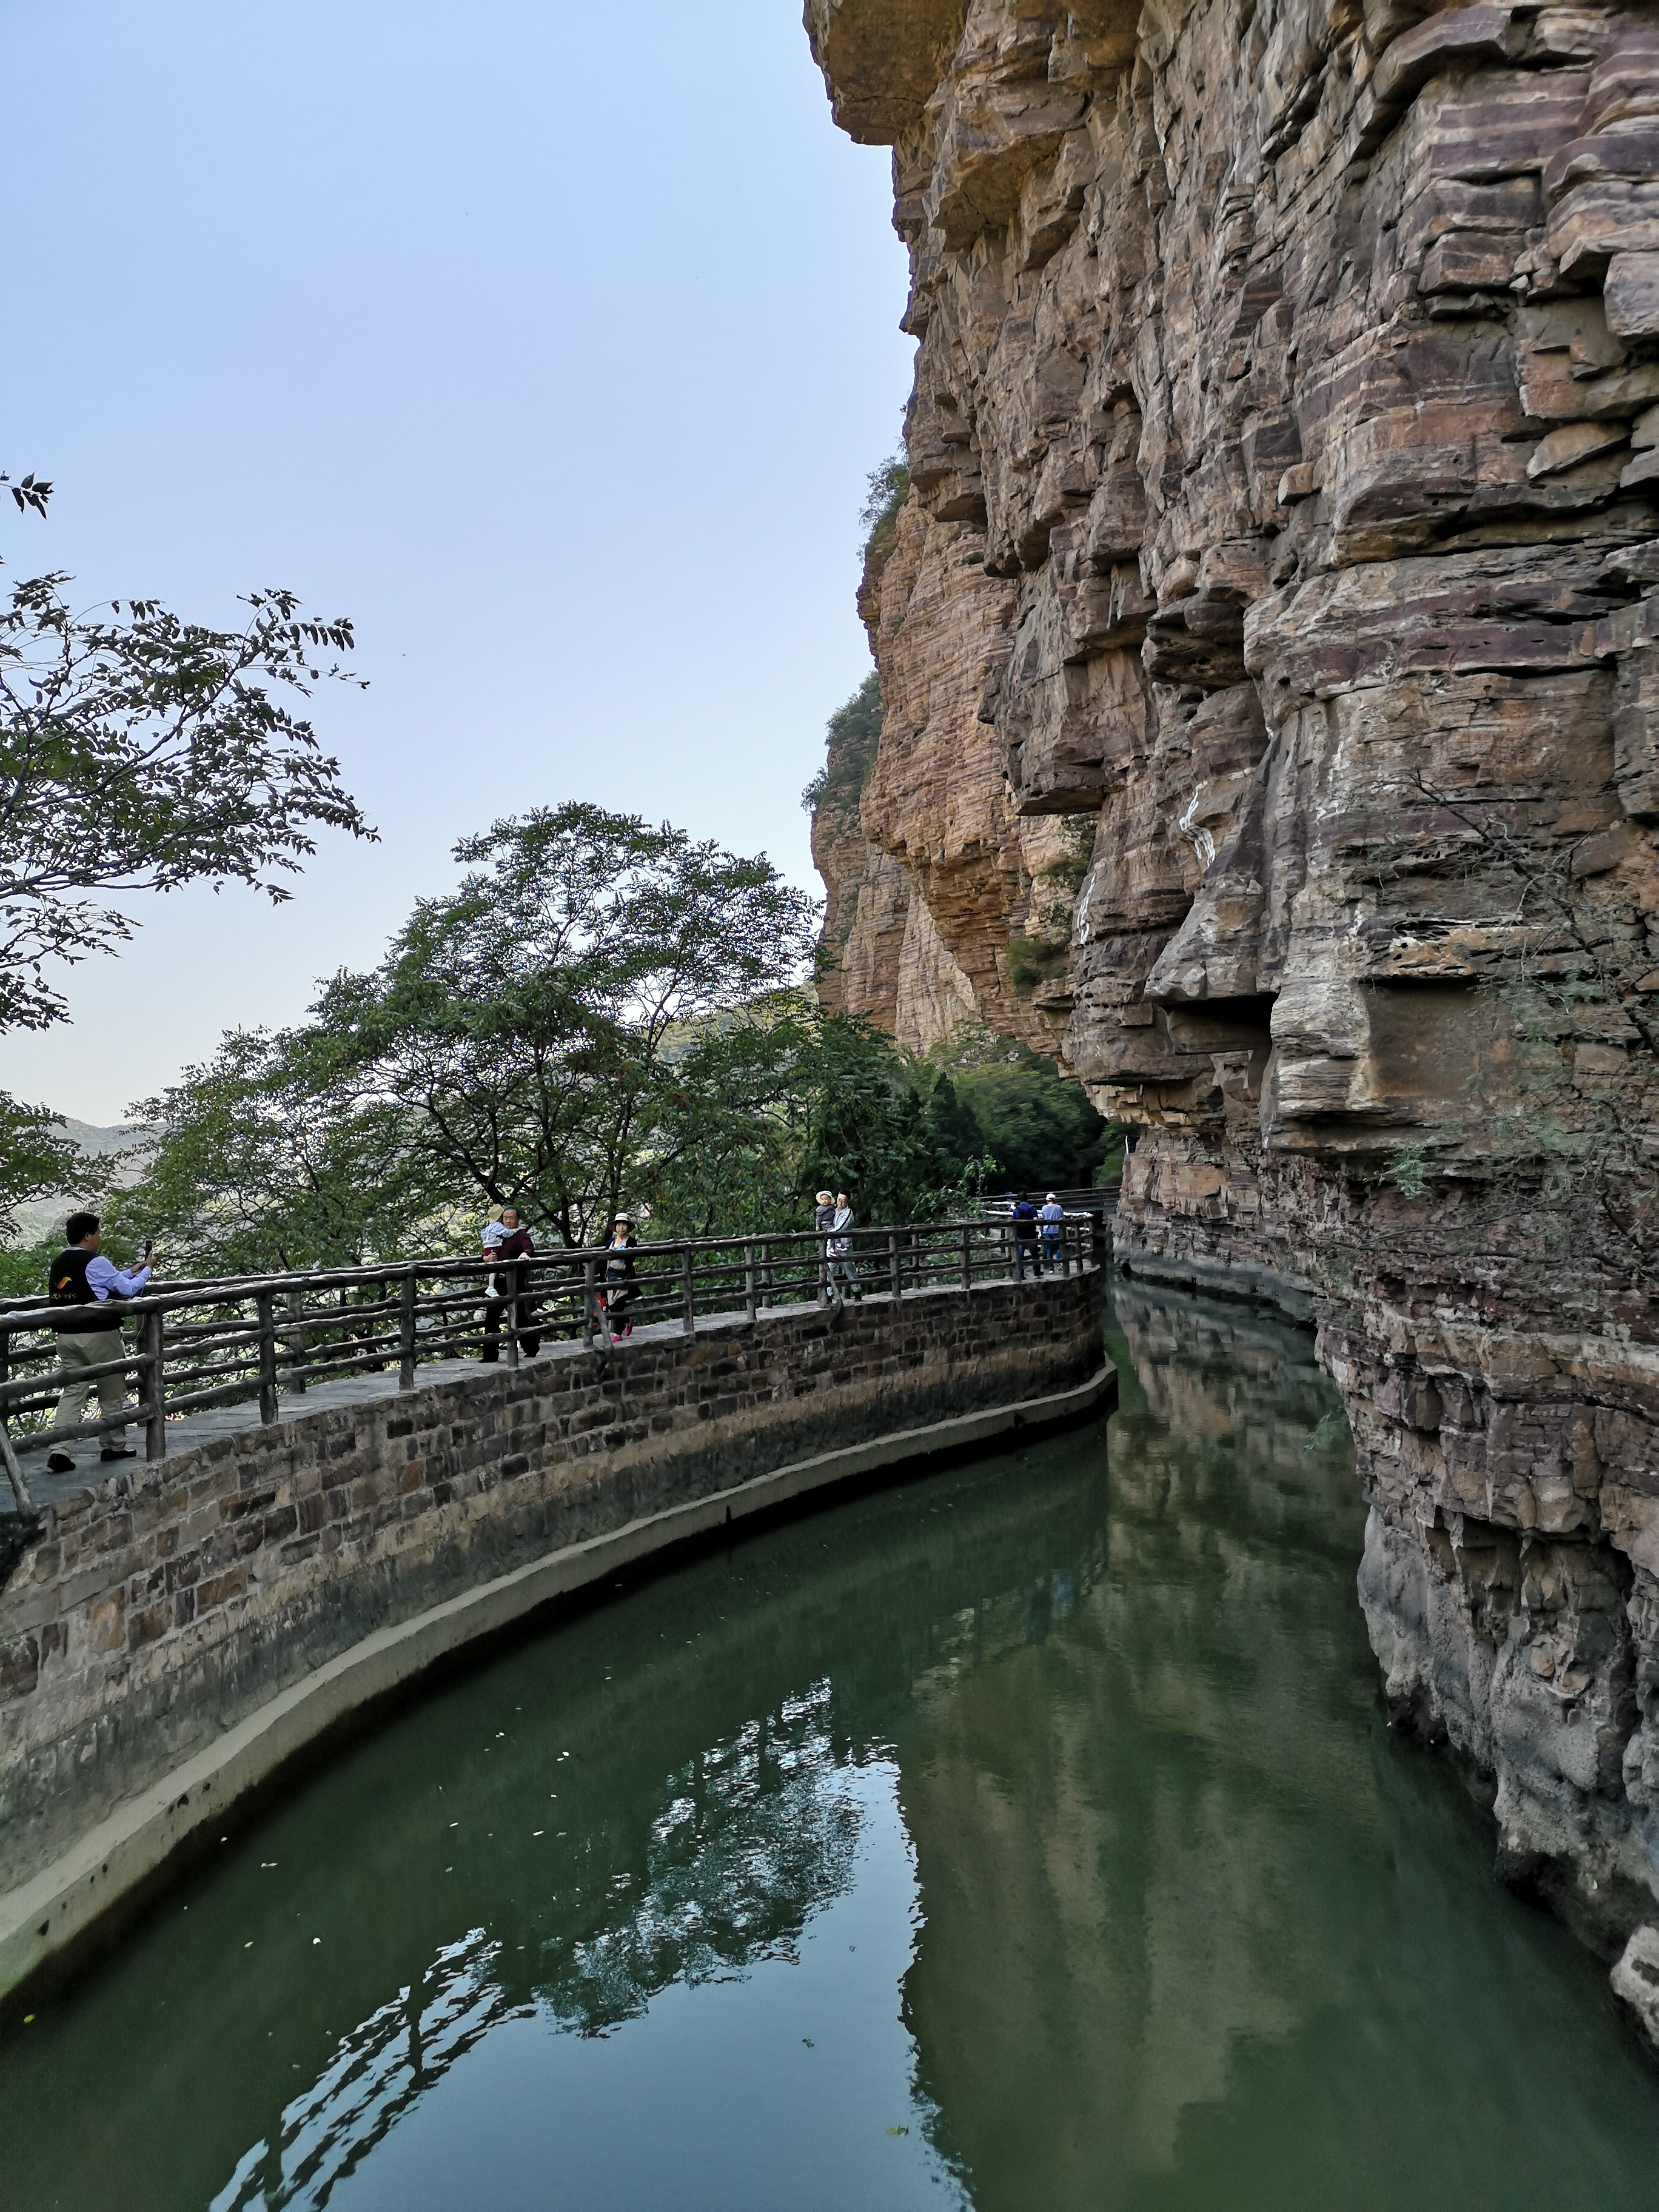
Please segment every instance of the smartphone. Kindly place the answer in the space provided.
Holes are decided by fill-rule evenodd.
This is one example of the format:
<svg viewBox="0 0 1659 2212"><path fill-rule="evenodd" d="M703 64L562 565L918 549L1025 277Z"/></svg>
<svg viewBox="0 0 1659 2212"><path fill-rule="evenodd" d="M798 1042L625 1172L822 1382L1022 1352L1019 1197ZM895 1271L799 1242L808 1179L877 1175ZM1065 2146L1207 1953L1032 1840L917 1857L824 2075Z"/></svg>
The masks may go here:
<svg viewBox="0 0 1659 2212"><path fill-rule="evenodd" d="M153 1238L146 1238L143 1244L142 1256L143 1263L148 1263L150 1260L153 1249Z"/></svg>

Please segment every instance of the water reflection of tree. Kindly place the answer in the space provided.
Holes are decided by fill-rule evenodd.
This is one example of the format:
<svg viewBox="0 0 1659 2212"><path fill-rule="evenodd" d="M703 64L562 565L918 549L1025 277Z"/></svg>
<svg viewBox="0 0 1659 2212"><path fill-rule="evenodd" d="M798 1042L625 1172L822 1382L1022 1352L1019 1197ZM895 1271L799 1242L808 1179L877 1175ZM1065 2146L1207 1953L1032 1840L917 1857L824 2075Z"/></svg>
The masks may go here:
<svg viewBox="0 0 1659 2212"><path fill-rule="evenodd" d="M490 2030L505 2020L543 2015L569 2031L596 2035L643 2013L653 1996L673 1983L719 1979L771 1958L793 1956L810 1914L849 1887L862 1813L832 1735L830 1686L827 1679L691 1759L669 1780L639 1875L596 1873L574 1888L559 1931L544 1942L530 1996L515 1995L502 1944L478 1929L439 1951L423 1976L343 2037L327 2069L283 2111L281 2138L253 2146L214 2203L215 2212L326 2204L335 2185L355 2170L407 2110Z"/></svg>

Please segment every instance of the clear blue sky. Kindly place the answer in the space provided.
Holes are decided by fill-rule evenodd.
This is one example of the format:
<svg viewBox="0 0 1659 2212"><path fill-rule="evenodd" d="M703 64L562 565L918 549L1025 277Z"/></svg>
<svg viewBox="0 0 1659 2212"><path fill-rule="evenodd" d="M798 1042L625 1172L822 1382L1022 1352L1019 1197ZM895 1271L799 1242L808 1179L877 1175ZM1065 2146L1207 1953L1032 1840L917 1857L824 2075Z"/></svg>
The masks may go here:
<svg viewBox="0 0 1659 2212"><path fill-rule="evenodd" d="M798 793L821 757L823 725L870 665L852 604L864 477L895 447L909 373L902 254L890 230L888 159L836 131L793 0L636 0L626 9L568 0L5 0L0 30L8 122L0 151L7 344L0 357L1 465L55 481L50 520L0 520L0 551L10 570L71 569L78 599L153 594L191 617L228 623L239 592L280 582L321 611L354 616L368 692L324 695L315 720L384 839L373 848L330 836L286 908L237 889L133 902L142 933L120 959L84 963L69 977L74 1028L1 1045L0 1085L85 1119L111 1121L234 1026L294 1019L325 971L372 963L416 896L451 881L450 844L501 814L574 796L672 821L775 861L815 890Z"/></svg>

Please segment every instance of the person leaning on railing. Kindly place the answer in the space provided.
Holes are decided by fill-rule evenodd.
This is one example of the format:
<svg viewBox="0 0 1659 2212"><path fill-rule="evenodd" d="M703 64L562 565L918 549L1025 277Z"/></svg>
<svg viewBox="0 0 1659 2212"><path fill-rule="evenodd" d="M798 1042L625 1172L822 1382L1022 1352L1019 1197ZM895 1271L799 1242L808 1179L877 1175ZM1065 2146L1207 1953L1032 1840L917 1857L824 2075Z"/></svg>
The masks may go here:
<svg viewBox="0 0 1659 2212"><path fill-rule="evenodd" d="M639 1295L635 1255L639 1244L631 1218L624 1212L614 1217L605 1250L605 1273L599 1303L607 1318L612 1345L620 1343L632 1334L633 1326L629 1310Z"/></svg>
<svg viewBox="0 0 1659 2212"><path fill-rule="evenodd" d="M48 1273L48 1303L65 1316L55 1322L60 1367L71 1371L107 1363L124 1355L118 1301L137 1296L151 1279L153 1268L147 1263L129 1273L118 1269L100 1254L101 1231L98 1216L77 1212L66 1224L67 1249L53 1261ZM79 1427L94 1380L101 1416L110 1419L124 1412L126 1393L125 1373L118 1371L69 1382L59 1397L49 1434ZM137 1456L126 1444L125 1426L103 1431L100 1457L104 1462ZM46 1465L52 1474L72 1473L76 1463L70 1451L60 1445L51 1450Z"/></svg>
<svg viewBox="0 0 1659 2212"><path fill-rule="evenodd" d="M1065 1218L1065 1210L1054 1191L1049 1191L1038 1214L1041 1232L1042 1256L1051 1269L1058 1269L1060 1264Z"/></svg>

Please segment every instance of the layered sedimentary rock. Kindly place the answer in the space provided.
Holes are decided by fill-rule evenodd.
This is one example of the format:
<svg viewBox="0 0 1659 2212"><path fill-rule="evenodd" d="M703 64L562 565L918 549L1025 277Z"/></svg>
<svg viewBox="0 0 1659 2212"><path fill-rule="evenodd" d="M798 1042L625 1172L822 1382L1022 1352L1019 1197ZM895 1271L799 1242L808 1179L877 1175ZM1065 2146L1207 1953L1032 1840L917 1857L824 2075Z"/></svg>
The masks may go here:
<svg viewBox="0 0 1659 2212"><path fill-rule="evenodd" d="M1494 1794L1504 1857L1609 1946L1659 1912L1659 1230L1653 1213L1659 946L1659 18L1630 4L1483 4L1436 11L1410 0L810 0L806 24L844 127L893 149L896 223L911 252L918 374L907 432L913 491L867 610L887 713L860 826L923 907L992 1024L1058 1048L1100 1107L1141 1133L1125 1176L1119 1251L1129 1267L1266 1289L1321 1314L1322 1355L1345 1390L1373 1518L1362 1591L1393 1698L1456 1745ZM1071 915L1069 969L1021 983L1010 943L1054 933L1049 868L1067 816L1097 818L1093 861Z"/></svg>

